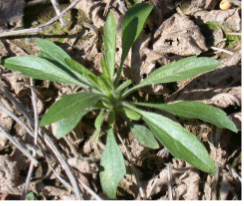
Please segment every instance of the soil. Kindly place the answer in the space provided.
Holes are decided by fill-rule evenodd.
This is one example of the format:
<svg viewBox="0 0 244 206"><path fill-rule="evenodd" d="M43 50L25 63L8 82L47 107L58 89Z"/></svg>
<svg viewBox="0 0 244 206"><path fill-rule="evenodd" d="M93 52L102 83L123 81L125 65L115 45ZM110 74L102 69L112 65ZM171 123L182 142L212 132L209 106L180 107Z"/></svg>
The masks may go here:
<svg viewBox="0 0 244 206"><path fill-rule="evenodd" d="M186 57L195 55L213 58L220 61L220 66L215 70L182 82L163 84L145 88L134 94L133 98L145 101L172 103L182 101L198 101L215 106L224 110L237 126L238 134L224 129L220 129L199 120L185 120L166 115L183 126L198 137L208 150L218 169L217 174L208 174L193 168L184 161L174 158L162 144L159 149L155 150L144 147L134 138L127 125L121 124L120 132L129 151L133 166L126 160L126 175L119 185L117 192L117 200L228 200L241 200L241 177L242 169L241 158L241 15L241 0L231 0L232 6L226 10L221 10L219 6L220 0L178 0L152 1L142 1L156 5L144 29L125 62L122 76L124 81L130 79L135 83L140 82L156 69L161 66ZM71 133L60 139L55 137L57 125L53 124L47 127L38 141L38 146L34 147L34 142L32 137L24 127L34 128L31 122L34 116L31 88L36 96L37 111L40 119L52 104L58 100L61 95L74 93L79 89L77 86L38 80L31 85L31 80L15 71L9 70L0 65L0 200L21 199L25 189L29 168L34 168L30 178L28 187L24 199L47 200L74 200L78 198L65 165L69 165L71 174L76 178L81 192L81 199L92 200L99 198L108 199L102 190L99 179L99 164L105 145L106 131L101 131L99 142L94 142L92 138L95 131L94 122L98 113L88 113ZM0 37L0 60L15 56L38 55L39 50L35 43L35 37L47 39L55 43L65 50L70 56L98 75L101 73L100 59L103 54L102 38L106 15L106 9L113 12L118 26L116 63L119 67L121 52L121 24L124 14L123 8L114 0L83 0L62 17L66 23L63 28L59 20L39 33ZM8 1L0 0L0 35L10 31L37 27L47 22L56 15L52 5L49 1L44 1L34 4L35 0ZM28 156L15 145L21 145L25 151L32 153L35 149L37 163L32 164ZM59 0L61 10L67 8L73 1ZM130 0L120 0L126 8L130 7L134 2ZM139 190L139 185L132 167L136 169L144 195ZM15 115L15 119L2 108L6 108ZM124 148L120 145L124 158L128 158ZM90 193L88 188L92 189L96 195ZM16 122L16 118L24 123ZM64 163L59 159L63 158Z"/></svg>

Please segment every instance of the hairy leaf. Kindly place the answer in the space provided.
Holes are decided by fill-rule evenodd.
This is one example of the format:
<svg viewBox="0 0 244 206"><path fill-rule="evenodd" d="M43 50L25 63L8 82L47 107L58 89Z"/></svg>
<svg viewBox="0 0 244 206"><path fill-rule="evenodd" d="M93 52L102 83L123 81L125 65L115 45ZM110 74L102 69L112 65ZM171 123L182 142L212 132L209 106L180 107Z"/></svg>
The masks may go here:
<svg viewBox="0 0 244 206"><path fill-rule="evenodd" d="M146 79L136 86L133 89L142 87L147 85L174 82L188 79L194 77L195 75L210 71L216 68L220 64L219 61L210 58L204 57L200 57L192 56L194 57L190 57L182 59L181 60L172 62L164 66L159 68L149 75Z"/></svg>
<svg viewBox="0 0 244 206"><path fill-rule="evenodd" d="M69 117L72 115L83 112L86 108L90 107L97 103L101 96L97 94L91 93L76 93L78 94L64 95L63 95L61 99L52 105L46 114L45 114L40 122L40 126L44 126L52 123Z"/></svg>
<svg viewBox="0 0 244 206"><path fill-rule="evenodd" d="M63 68L63 70L67 70L77 77L83 82L86 84L88 83L86 79L81 75L75 71L73 69L68 63L67 65L66 59L71 59L71 57L62 49L58 46L51 42L50 41L38 38L37 37L36 42L37 46L40 48L41 52L40 57L44 58L48 60L52 63L61 68Z"/></svg>
<svg viewBox="0 0 244 206"><path fill-rule="evenodd" d="M76 80L75 76L67 72L56 66L47 60L36 56L33 56L29 55L31 56L15 57L9 58L7 59L2 62L4 67L14 70L19 71L23 74L30 77L41 80L46 80L63 83L74 84L87 88L87 86L80 82Z"/></svg>
<svg viewBox="0 0 244 206"><path fill-rule="evenodd" d="M106 147L102 155L102 156L100 164L101 167L100 172L100 179L103 191L107 194L108 197L112 198L116 198L116 193L119 182L122 180L126 172L125 164L124 161L123 156L118 145L117 144L112 129L109 129L107 133L107 138Z"/></svg>
<svg viewBox="0 0 244 206"><path fill-rule="evenodd" d="M116 79L116 85L118 84L120 77L122 68L127 55L131 47L138 37L142 30L148 16L151 12L153 8L153 5L142 3L137 3L128 9L125 15L122 25L122 55L120 65Z"/></svg>
<svg viewBox="0 0 244 206"><path fill-rule="evenodd" d="M105 26L104 31L104 41L105 57L106 65L108 70L109 76L110 79L113 80L115 64L116 43L116 25L113 14L114 13L110 12L107 17Z"/></svg>
<svg viewBox="0 0 244 206"><path fill-rule="evenodd" d="M86 115L89 111L85 110L83 111L75 114L67 117L68 118L61 119L61 120L57 122L58 126L57 130L56 137L59 138L63 137L73 130L80 121L82 118L82 117Z"/></svg>
<svg viewBox="0 0 244 206"><path fill-rule="evenodd" d="M143 145L150 148L157 149L159 148L159 145L157 141L154 137L154 136L150 130L146 127L141 125L133 124L131 126L130 124L131 130L136 140Z"/></svg>
<svg viewBox="0 0 244 206"><path fill-rule="evenodd" d="M163 110L171 113L177 116L178 116L189 119L189 118L193 118L202 120L206 122L211 123L221 128L226 128L234 132L237 132L237 129L235 125L228 117L225 112L224 113L221 109L199 102L194 102L188 101L190 102L181 102L173 104L161 104L141 103L136 103L136 105L151 107Z"/></svg>

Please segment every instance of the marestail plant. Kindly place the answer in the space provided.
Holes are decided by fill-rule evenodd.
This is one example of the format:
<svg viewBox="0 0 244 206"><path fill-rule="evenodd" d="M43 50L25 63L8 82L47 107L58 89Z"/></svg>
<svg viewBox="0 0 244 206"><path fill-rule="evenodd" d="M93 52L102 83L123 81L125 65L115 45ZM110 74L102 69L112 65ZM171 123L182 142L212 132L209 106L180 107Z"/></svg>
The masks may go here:
<svg viewBox="0 0 244 206"><path fill-rule="evenodd" d="M102 73L99 77L74 60L59 47L49 41L40 39L36 39L36 43L41 52L39 56L12 57L1 62L7 68L19 71L23 74L30 77L41 80L47 80L61 83L74 84L80 86L83 90L75 94L63 95L60 100L54 103L40 121L40 127L57 122L58 128L56 136L59 138L63 137L71 131L81 120L84 115L94 110L100 111L95 121L95 126L94 141L98 139L103 124L107 125L106 147L102 155L100 164L101 168L100 173L100 181L104 192L111 198L116 198L116 193L118 185L126 173L126 169L123 156L119 148L117 141L115 128L116 120L116 116L119 115L127 122L136 140L146 147L155 149L159 148L159 143L166 147L174 157L182 159L202 171L209 173L215 173L216 169L214 161L210 157L208 152L201 142L191 133L172 120L159 114L142 109L148 107L157 109L168 112L180 117L198 119L215 125L220 128L225 128L237 133L236 125L227 117L226 113L215 107L198 102L190 101L171 104L161 104L137 102L128 101L128 96L140 88L154 84L160 84L185 80L199 74L213 70L219 65L218 61L210 58L193 56L167 64L157 69L137 85L133 86L131 80L124 81L120 84L121 71L125 60L131 47L138 37L142 30L146 20L154 6L143 3L138 3L130 7L125 15L122 25L122 52L121 61L117 70L115 70L116 36L116 24L113 14L109 13L106 20L103 39L104 45L104 55L101 59ZM144 120L147 126L137 123L140 120ZM109 117L105 120L105 116Z"/></svg>

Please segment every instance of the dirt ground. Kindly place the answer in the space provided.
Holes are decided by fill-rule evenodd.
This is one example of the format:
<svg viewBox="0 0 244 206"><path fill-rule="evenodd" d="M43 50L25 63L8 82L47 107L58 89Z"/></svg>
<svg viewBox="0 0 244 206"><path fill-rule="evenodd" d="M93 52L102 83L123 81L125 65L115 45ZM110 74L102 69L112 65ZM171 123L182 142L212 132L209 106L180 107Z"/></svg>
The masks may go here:
<svg viewBox="0 0 244 206"><path fill-rule="evenodd" d="M237 126L238 130L237 134L227 130L217 128L209 124L196 120L184 120L169 116L198 137L207 148L218 169L217 174L208 174L193 168L183 161L175 158L161 145L160 149L154 150L144 147L134 139L132 134L125 125L121 125L121 131L130 154L132 163L138 173L139 183L136 179L132 166L126 158L125 150L120 144L126 163L127 173L119 185L117 193L117 200L170 200L241 200L241 175L242 171L241 158L241 0L229 0L233 4L226 11L219 8L220 0L151 0L145 2L156 5L144 29L125 62L123 73L123 79L132 79L133 83L138 83L160 66L193 55L210 57L219 60L222 64L215 70L184 81L153 86L142 90L133 98L171 103L185 100L198 101L215 106L224 110ZM18 199L53 200L75 200L80 189L80 198L85 200L108 199L102 191L99 179L99 164L105 145L106 132L102 132L98 144L93 141L92 136L95 130L94 121L97 116L96 112L87 114L71 133L60 139L55 138L57 126L53 124L45 128L38 138L38 144L34 147L33 132L33 124L34 112L32 100L34 92L39 118L47 111L51 104L58 100L62 94L71 94L78 90L77 86L38 80L31 82L30 78L24 76L0 66L0 200ZM65 25L60 21L56 21L51 25L40 30L20 32L25 29L41 28L44 24L56 16L54 9L49 0L38 1L34 0L0 0L0 60L15 56L38 55L40 49L34 44L37 37L47 39L54 42L61 47L74 59L81 63L95 73L99 75L101 71L100 59L103 51L102 38L107 11L113 11L118 28L116 61L119 65L121 54L121 24L124 14L124 10L133 4L133 0L82 0L62 17ZM66 9L74 0L59 0L61 10ZM37 162L29 160L35 151ZM28 180L29 171L32 166L33 171ZM30 185L24 193L27 181ZM15 34L11 31L20 31Z"/></svg>

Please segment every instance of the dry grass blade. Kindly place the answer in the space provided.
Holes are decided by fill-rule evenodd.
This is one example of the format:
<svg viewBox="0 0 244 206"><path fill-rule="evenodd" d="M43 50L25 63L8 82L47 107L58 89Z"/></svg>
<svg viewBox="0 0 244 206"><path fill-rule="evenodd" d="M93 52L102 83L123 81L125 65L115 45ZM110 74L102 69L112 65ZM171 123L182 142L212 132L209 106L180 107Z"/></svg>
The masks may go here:
<svg viewBox="0 0 244 206"><path fill-rule="evenodd" d="M167 168L168 172L168 184L169 198L170 200L174 200L172 186L172 170L171 163L169 163Z"/></svg>
<svg viewBox="0 0 244 206"><path fill-rule="evenodd" d="M51 2L57 15L61 15L59 14L61 13L60 6L57 0L51 0ZM60 21L62 27L65 27L66 25L65 21L63 17L60 17L59 21Z"/></svg>

